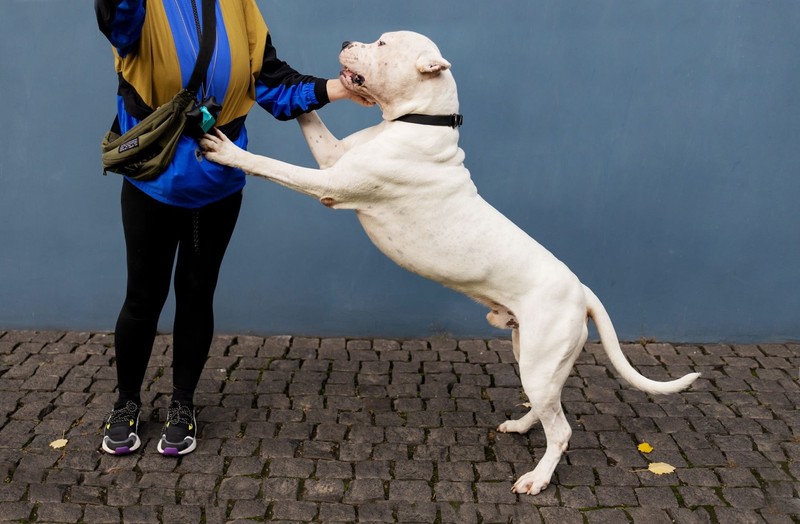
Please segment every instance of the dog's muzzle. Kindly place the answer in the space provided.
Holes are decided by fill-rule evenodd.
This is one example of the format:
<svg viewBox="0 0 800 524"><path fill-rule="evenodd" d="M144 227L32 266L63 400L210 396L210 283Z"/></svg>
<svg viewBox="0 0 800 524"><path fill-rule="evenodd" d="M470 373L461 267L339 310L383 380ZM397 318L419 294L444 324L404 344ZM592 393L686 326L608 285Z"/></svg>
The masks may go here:
<svg viewBox="0 0 800 524"><path fill-rule="evenodd" d="M365 77L352 71L346 67L343 67L340 73L340 75L345 77L349 79L355 85L359 86L363 86L365 82Z"/></svg>

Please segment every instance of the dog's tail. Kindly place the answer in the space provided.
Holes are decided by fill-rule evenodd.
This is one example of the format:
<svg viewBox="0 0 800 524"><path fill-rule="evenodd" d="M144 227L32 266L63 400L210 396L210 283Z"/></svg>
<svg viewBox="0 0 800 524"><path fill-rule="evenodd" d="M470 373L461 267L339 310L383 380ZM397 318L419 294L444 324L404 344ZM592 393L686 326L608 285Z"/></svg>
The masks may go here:
<svg viewBox="0 0 800 524"><path fill-rule="evenodd" d="M588 287L584 286L589 315L593 320L596 326L603 346L614 367L626 381L639 390L652 394L666 394L678 392L688 387L699 377L701 373L690 373L676 380L661 382L646 378L633 368L622 351L616 333L609 316L599 299Z"/></svg>

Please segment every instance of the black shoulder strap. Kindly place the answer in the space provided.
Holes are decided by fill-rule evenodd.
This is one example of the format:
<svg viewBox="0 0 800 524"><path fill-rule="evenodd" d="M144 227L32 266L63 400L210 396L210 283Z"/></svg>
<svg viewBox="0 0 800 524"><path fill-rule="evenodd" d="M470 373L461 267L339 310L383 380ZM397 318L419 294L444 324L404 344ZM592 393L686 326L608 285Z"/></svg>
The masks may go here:
<svg viewBox="0 0 800 524"><path fill-rule="evenodd" d="M206 74L214 50L216 39L216 15L215 0L202 0L202 14L203 20L202 35L200 43L200 48L195 66L186 89L196 94Z"/></svg>

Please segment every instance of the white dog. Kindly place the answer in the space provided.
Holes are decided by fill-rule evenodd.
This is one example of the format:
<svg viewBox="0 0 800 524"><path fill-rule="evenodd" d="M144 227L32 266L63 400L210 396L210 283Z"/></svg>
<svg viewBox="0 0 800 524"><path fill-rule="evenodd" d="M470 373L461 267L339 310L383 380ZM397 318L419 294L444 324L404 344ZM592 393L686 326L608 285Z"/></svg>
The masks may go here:
<svg viewBox="0 0 800 524"><path fill-rule="evenodd" d="M548 485L562 453L567 449L571 431L560 404L561 390L588 335L587 318L593 318L607 355L622 377L635 387L652 394L674 393L687 387L700 375L696 372L666 383L643 378L626 360L608 315L598 298L557 258L480 197L464 164L464 152L458 147L460 119L456 85L448 64L434 43L416 32L388 32L372 43L345 43L340 54L342 83L350 90L381 107L384 122L337 141L314 112L299 118L303 133L321 169L304 168L242 151L221 134L207 135L201 142L208 160L237 167L316 198L329 208L354 210L368 236L379 249L400 266L463 293L490 308L487 318L491 325L512 330L513 351L518 362L522 386L533 407L521 419L502 422L498 431L524 433L540 420L547 439L546 452L534 470L519 477L512 490L518 493L537 494Z"/></svg>

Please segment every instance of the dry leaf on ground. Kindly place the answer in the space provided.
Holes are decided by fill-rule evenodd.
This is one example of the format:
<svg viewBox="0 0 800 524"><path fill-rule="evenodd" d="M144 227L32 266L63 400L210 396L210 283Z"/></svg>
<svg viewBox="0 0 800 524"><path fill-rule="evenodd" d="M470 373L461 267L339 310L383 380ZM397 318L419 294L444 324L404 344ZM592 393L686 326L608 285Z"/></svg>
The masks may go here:
<svg viewBox="0 0 800 524"><path fill-rule="evenodd" d="M58 439L50 443L50 447L54 449L59 449L65 447L69 440L61 438L63 439Z"/></svg>
<svg viewBox="0 0 800 524"><path fill-rule="evenodd" d="M666 463L660 462L654 463L649 463L648 470L658 475L666 474L671 473L675 471L675 467Z"/></svg>

